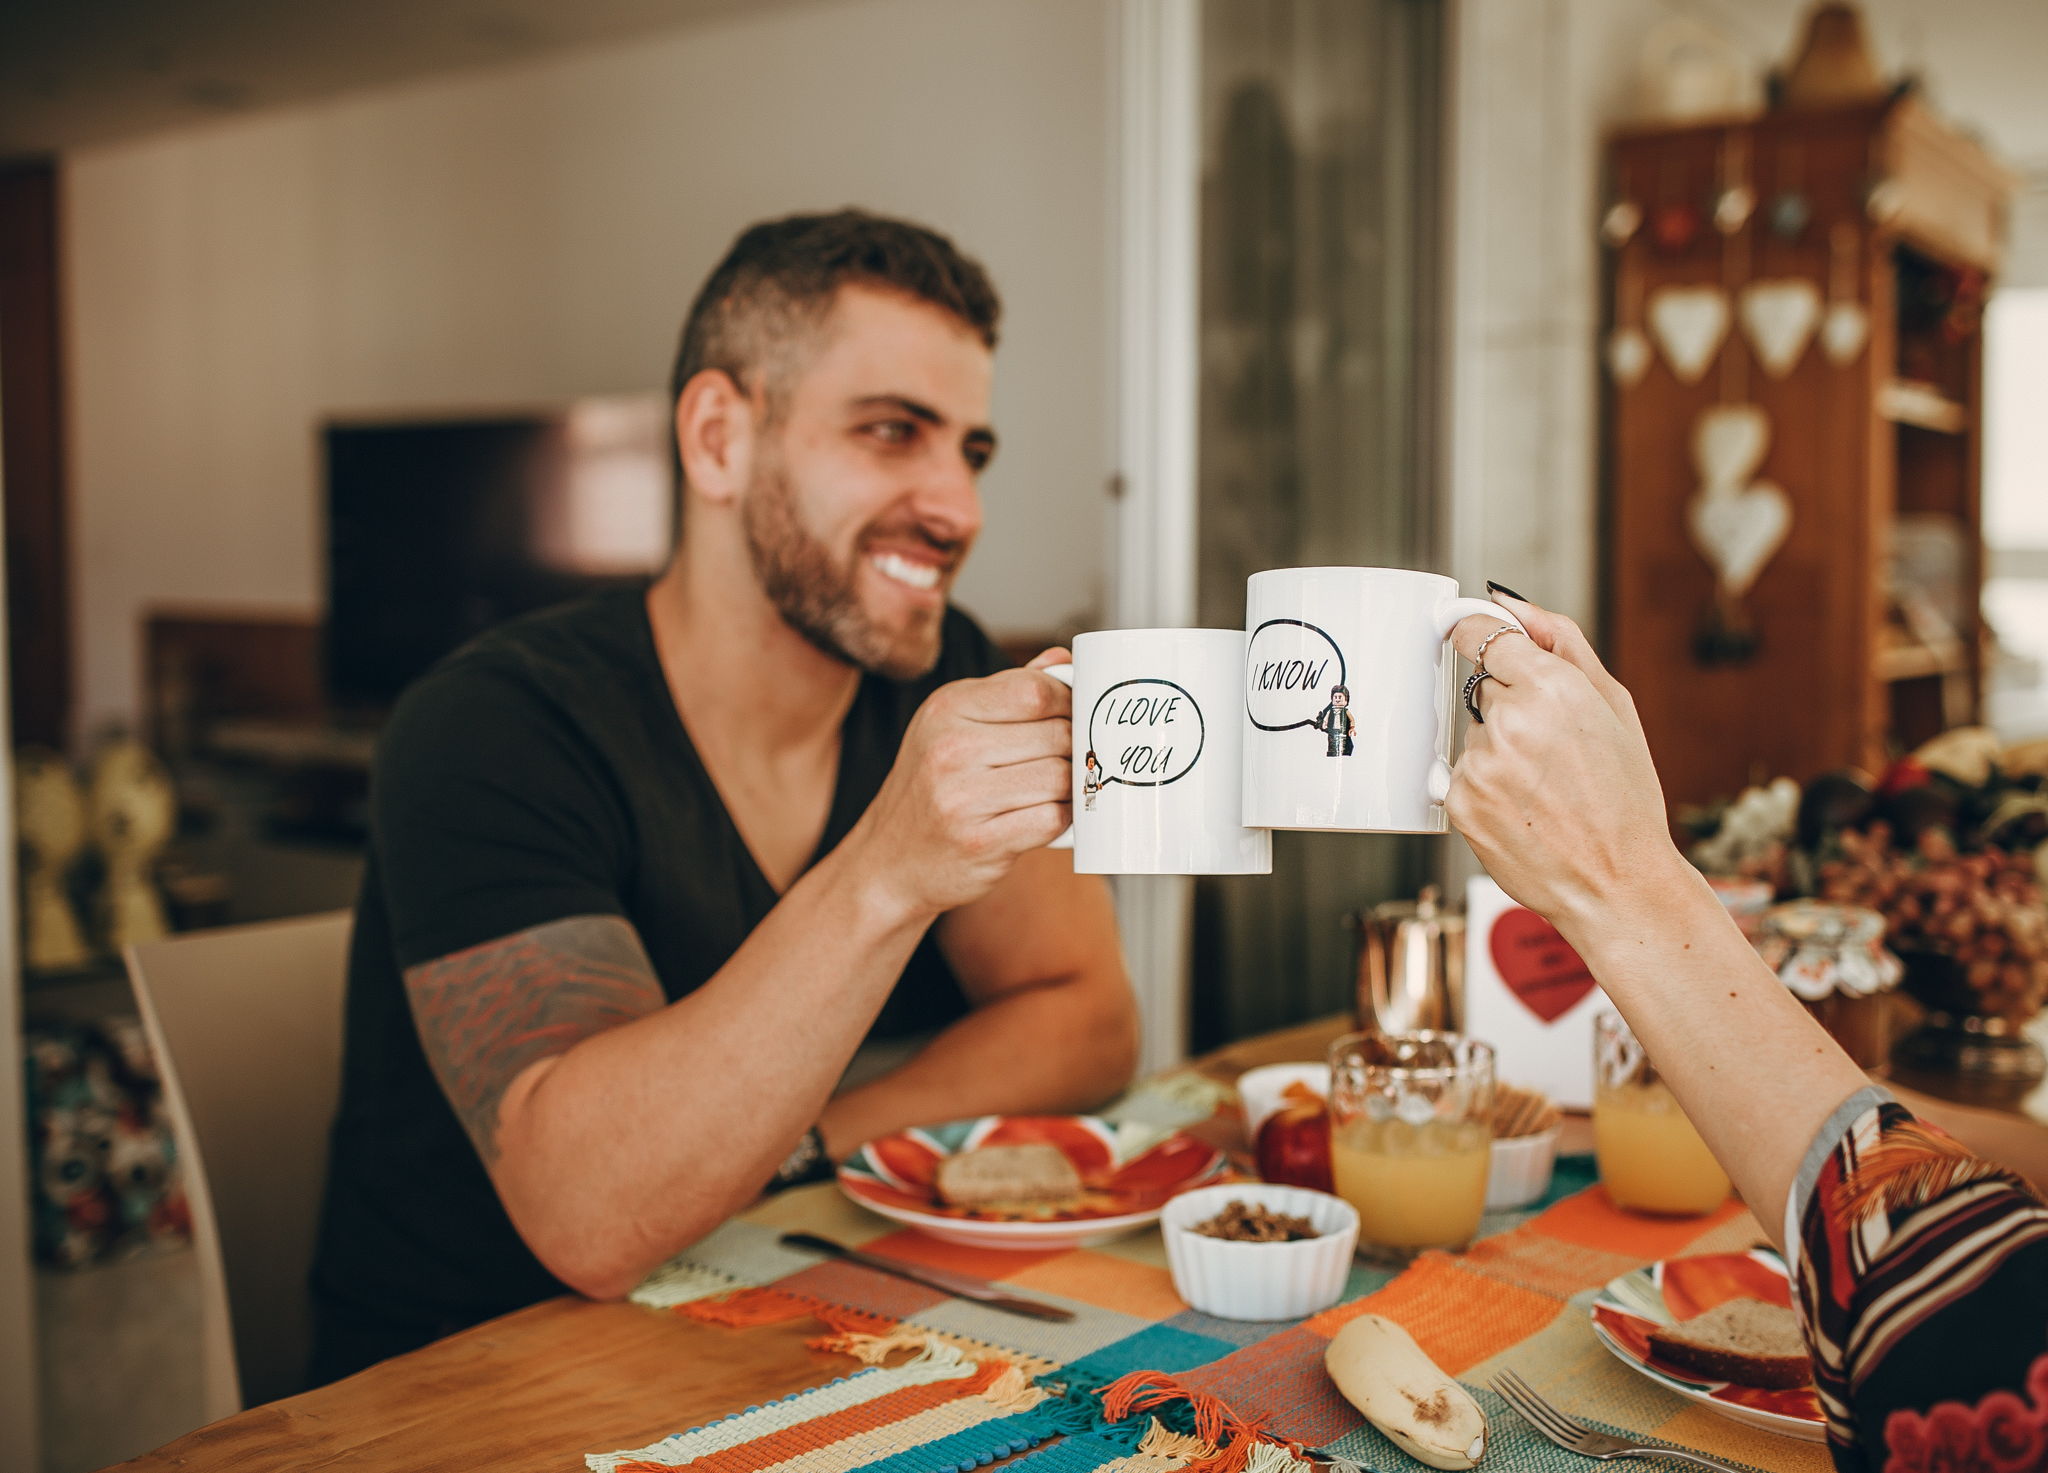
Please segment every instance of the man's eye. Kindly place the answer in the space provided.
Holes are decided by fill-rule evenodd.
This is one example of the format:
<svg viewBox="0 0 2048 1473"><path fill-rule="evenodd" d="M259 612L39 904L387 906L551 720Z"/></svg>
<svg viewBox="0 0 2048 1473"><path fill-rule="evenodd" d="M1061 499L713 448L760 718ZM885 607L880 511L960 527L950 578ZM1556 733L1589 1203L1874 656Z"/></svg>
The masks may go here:
<svg viewBox="0 0 2048 1473"><path fill-rule="evenodd" d="M866 426L866 432L884 445L893 446L907 445L916 437L917 427L912 421L905 419L897 419L876 422Z"/></svg>
<svg viewBox="0 0 2048 1473"><path fill-rule="evenodd" d="M980 445L970 445L964 448L964 457L971 470L978 472L984 470L991 460L992 452L989 447Z"/></svg>

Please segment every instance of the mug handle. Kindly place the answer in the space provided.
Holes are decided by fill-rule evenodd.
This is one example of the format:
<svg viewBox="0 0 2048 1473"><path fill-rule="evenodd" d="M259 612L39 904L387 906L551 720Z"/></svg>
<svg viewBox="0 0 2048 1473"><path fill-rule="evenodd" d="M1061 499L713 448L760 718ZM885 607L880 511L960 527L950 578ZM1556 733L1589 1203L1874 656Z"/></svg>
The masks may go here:
<svg viewBox="0 0 2048 1473"><path fill-rule="evenodd" d="M1435 626L1440 640L1448 640L1455 626L1465 618L1474 615L1496 618L1506 625L1527 633L1522 621L1502 606L1490 600L1473 597L1448 598L1435 609ZM1432 764L1428 782L1428 794L1431 804L1442 805L1448 797L1453 771L1449 763L1439 756Z"/></svg>
<svg viewBox="0 0 2048 1473"><path fill-rule="evenodd" d="M1071 689L1074 683L1074 666L1069 662L1041 668L1040 673L1050 676L1060 681ZM1071 823L1060 835L1045 846L1049 849L1070 850L1074 848L1074 830Z"/></svg>

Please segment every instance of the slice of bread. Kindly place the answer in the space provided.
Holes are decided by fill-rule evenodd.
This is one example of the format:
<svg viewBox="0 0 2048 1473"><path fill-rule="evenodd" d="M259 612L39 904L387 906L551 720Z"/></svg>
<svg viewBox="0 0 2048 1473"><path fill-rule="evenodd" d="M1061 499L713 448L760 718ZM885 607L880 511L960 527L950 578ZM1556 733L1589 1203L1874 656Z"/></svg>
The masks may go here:
<svg viewBox="0 0 2048 1473"><path fill-rule="evenodd" d="M1654 1354L1672 1365L1714 1379L1767 1389L1794 1389L1811 1383L1811 1362L1795 1315L1790 1309L1751 1299L1736 1299L1675 1325L1653 1329L1648 1336Z"/></svg>
<svg viewBox="0 0 2048 1473"><path fill-rule="evenodd" d="M980 1147L947 1157L938 1164L934 1183L941 1199L954 1206L985 1208L1066 1203L1080 1199L1083 1182L1070 1160L1053 1145L1039 1143Z"/></svg>

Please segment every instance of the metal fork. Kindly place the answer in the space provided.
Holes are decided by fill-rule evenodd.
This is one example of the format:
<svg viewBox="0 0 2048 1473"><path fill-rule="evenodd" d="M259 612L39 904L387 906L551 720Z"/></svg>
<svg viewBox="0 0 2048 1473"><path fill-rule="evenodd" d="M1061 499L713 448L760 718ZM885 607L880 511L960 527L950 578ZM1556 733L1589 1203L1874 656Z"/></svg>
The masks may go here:
<svg viewBox="0 0 2048 1473"><path fill-rule="evenodd" d="M1495 1375L1492 1388L1544 1437L1567 1450L1600 1461L1653 1456L1674 1459L1721 1473L1739 1473L1731 1466L1689 1451L1661 1445L1628 1442L1590 1427L1554 1407L1511 1370L1505 1370Z"/></svg>

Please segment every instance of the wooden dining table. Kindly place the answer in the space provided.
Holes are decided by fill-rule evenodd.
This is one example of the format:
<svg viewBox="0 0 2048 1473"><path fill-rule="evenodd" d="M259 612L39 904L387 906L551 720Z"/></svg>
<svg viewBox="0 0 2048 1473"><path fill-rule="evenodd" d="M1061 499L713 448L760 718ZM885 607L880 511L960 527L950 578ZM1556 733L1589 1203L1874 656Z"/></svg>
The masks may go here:
<svg viewBox="0 0 2048 1473"><path fill-rule="evenodd" d="M117 1467L139 1473L260 1473L333 1467L375 1473L484 1468L503 1473L576 1468L585 1453L637 1446L845 1374L846 1358L807 1347L818 1327L804 1320L734 1330L655 1312L626 1302L599 1303L565 1295L492 1320L329 1385L225 1418ZM1334 1016L1241 1042L1193 1062L1200 1074L1223 1082L1261 1064L1320 1058L1350 1020ZM2048 1131L2030 1122L1965 1111L1958 1133L1989 1154L2019 1153L2048 1172ZM811 1227L845 1208L829 1182L769 1198L744 1216L776 1229ZM1240 1154L1246 1146L1234 1111L1225 1111L1192 1131ZM1591 1150L1591 1126L1585 1115L1567 1115L1560 1151ZM1953 1131L1957 1113L1916 1096L1908 1103L1946 1112Z"/></svg>

